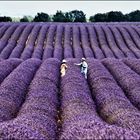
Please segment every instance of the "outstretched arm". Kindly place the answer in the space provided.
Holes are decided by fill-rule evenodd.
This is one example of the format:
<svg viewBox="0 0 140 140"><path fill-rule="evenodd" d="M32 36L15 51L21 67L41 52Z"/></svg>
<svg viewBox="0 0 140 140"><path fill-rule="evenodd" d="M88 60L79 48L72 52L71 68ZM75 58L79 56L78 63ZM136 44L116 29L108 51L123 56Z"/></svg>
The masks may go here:
<svg viewBox="0 0 140 140"><path fill-rule="evenodd" d="M77 65L79 66L83 63L77 63L79 64L74 63L74 65Z"/></svg>

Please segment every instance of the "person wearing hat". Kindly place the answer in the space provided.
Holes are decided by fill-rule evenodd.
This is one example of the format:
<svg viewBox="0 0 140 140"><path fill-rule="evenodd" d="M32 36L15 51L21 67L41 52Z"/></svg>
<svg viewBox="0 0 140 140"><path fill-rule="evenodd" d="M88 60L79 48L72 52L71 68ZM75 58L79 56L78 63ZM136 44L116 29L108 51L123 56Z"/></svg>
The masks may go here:
<svg viewBox="0 0 140 140"><path fill-rule="evenodd" d="M61 70L61 77L65 76L67 68L67 66L66 62L67 62L64 58L63 60L60 68Z"/></svg>
<svg viewBox="0 0 140 140"><path fill-rule="evenodd" d="M84 74L84 75L87 80L87 73L88 65L85 58L82 58L81 61L82 62L78 64L74 64L77 65L81 66L81 73Z"/></svg>

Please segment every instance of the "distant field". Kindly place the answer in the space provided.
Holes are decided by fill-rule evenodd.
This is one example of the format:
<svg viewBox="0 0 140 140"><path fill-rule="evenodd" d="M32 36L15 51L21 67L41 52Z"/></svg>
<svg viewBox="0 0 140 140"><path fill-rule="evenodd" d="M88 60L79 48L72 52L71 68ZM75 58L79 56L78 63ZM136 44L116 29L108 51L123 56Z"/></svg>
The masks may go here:
<svg viewBox="0 0 140 140"><path fill-rule="evenodd" d="M83 23L85 24L79 23L65 23L67 24L61 23L4 23L0 23L0 58L4 59L11 58L20 58L24 60L31 58L37 58L43 60L47 58L56 58L60 60L67 58L81 58L81 57L101 59L106 58L126 58L124 57L140 58L140 22L135 22L137 23L131 22L127 23L127 22L121 23Z"/></svg>

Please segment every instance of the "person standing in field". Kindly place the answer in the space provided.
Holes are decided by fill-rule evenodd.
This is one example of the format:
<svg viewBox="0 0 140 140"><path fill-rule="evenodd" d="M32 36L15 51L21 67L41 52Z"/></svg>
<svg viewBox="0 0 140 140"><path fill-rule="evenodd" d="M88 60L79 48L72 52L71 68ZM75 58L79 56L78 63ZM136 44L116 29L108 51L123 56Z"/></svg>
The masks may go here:
<svg viewBox="0 0 140 140"><path fill-rule="evenodd" d="M60 68L61 72L61 77L65 76L66 72L68 65L67 67L66 60L64 58L63 60Z"/></svg>
<svg viewBox="0 0 140 140"><path fill-rule="evenodd" d="M87 75L88 65L85 58L82 58L81 61L82 62L78 64L74 64L80 66L81 68L81 73L83 74L86 79L87 79Z"/></svg>

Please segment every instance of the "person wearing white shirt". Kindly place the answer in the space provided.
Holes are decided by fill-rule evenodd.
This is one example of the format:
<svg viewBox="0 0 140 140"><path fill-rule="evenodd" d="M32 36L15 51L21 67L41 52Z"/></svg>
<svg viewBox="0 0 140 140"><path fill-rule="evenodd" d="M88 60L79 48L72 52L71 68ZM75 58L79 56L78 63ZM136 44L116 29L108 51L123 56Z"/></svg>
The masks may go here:
<svg viewBox="0 0 140 140"><path fill-rule="evenodd" d="M81 73L85 75L84 76L87 80L87 73L88 65L85 58L82 58L81 61L82 62L74 65L82 66L81 67Z"/></svg>

